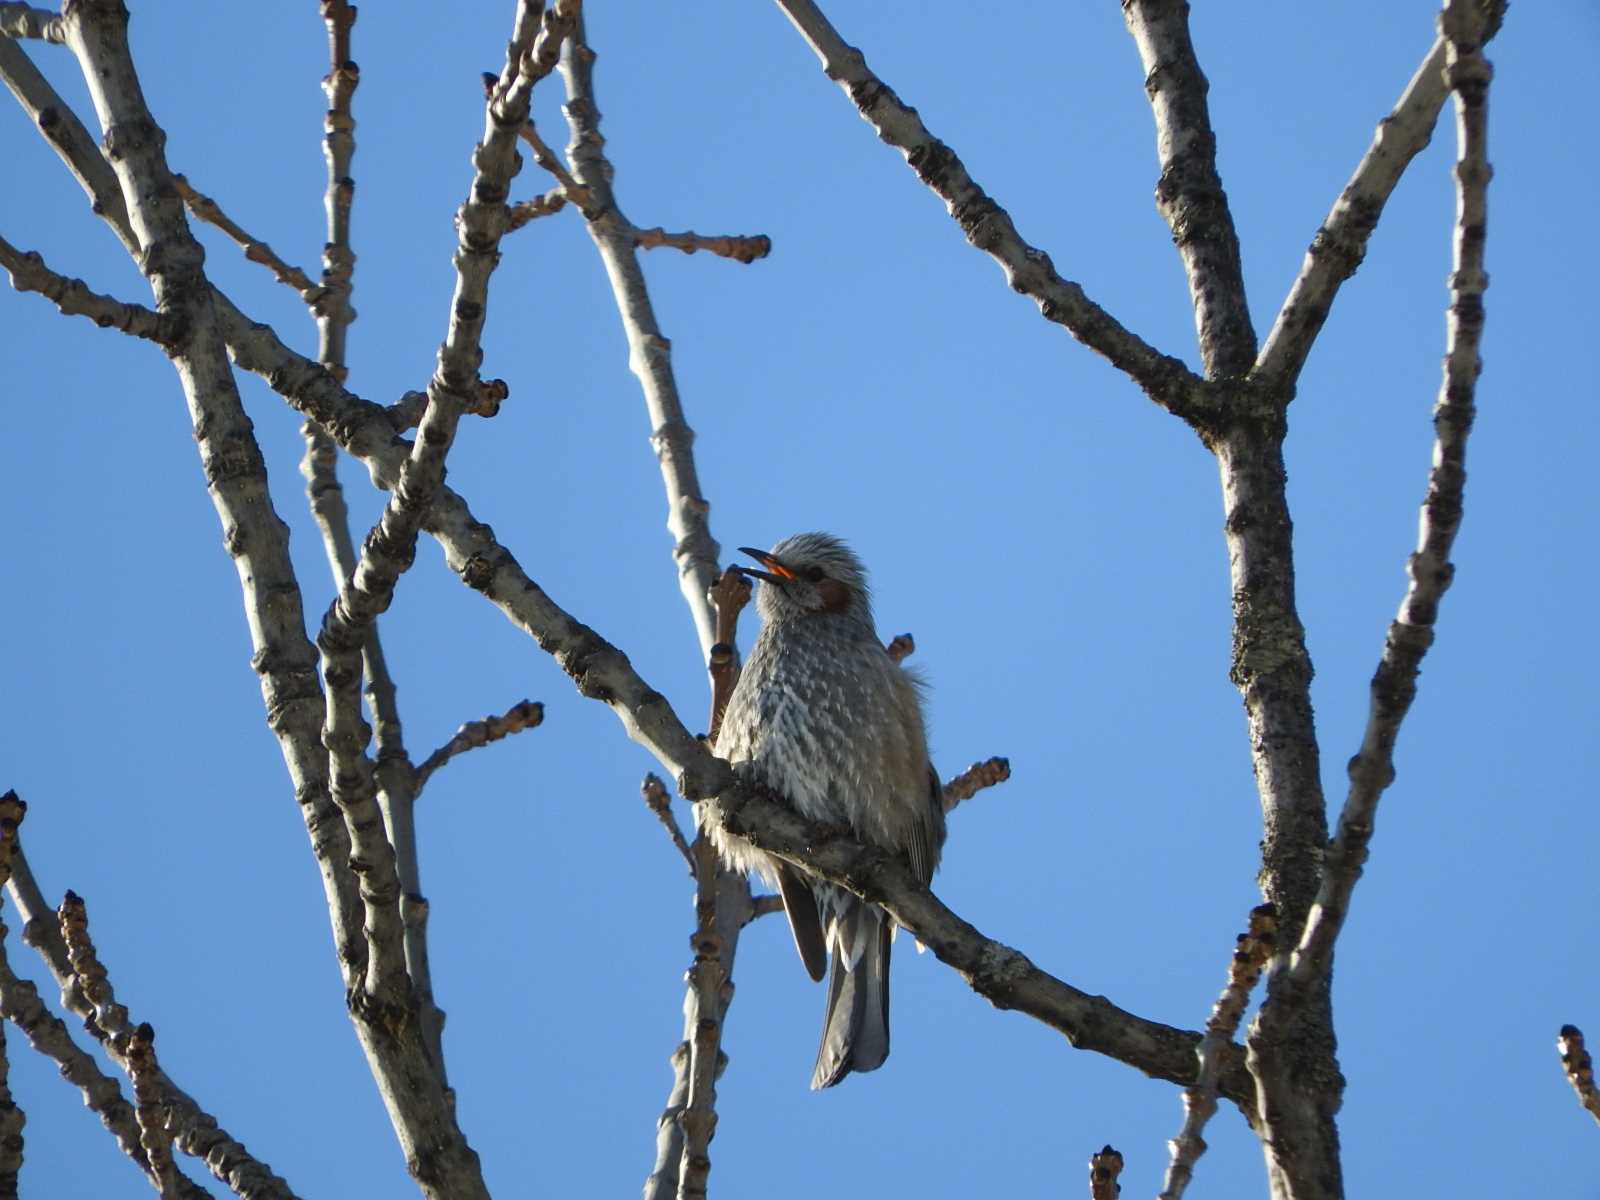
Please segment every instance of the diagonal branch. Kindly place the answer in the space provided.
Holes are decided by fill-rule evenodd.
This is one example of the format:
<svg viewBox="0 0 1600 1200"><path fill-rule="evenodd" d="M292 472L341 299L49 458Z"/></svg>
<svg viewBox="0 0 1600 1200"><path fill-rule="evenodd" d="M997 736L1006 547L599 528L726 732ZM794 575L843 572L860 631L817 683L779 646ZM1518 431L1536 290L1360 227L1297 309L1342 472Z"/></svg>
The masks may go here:
<svg viewBox="0 0 1600 1200"><path fill-rule="evenodd" d="M964 771L944 784L942 791L943 807L947 814L960 804L970 799L981 790L1009 780L1011 772L1008 758L996 756L973 764Z"/></svg>
<svg viewBox="0 0 1600 1200"><path fill-rule="evenodd" d="M461 754L493 743L520 732L538 727L543 722L544 704L523 699L503 713L461 725L450 740L431 754L416 769L413 789L416 796L420 795L426 784L435 772Z"/></svg>
<svg viewBox="0 0 1600 1200"><path fill-rule="evenodd" d="M1264 903L1252 911L1247 932L1239 937L1230 964L1228 979L1206 1024L1203 1038L1197 1050L1198 1078L1183 1093L1185 1116L1180 1131L1170 1143L1171 1157L1159 1200L1180 1200L1192 1178L1194 1166L1208 1147L1201 1134L1216 1110L1217 1076L1222 1053L1231 1047L1254 986L1274 950L1277 920L1274 906Z"/></svg>
<svg viewBox="0 0 1600 1200"><path fill-rule="evenodd" d="M78 120L30 64L6 54L12 43L0 41L0 71L95 200L96 210L115 228L151 284L157 308L179 324L184 336L170 351L187 400L209 492L224 528L224 544L237 565L268 722L278 740L322 875L341 965L357 971L366 953L360 935L361 915L343 829L330 800L326 756L319 739L321 697L315 673L315 652L306 637L300 592L288 551L288 530L271 503L261 451L243 408L217 327L209 286L202 271L203 252L190 233L163 151L164 136L146 106L127 43L127 9L112 0L84 0L63 11L68 42L79 62L106 136L104 158Z"/></svg>
<svg viewBox="0 0 1600 1200"><path fill-rule="evenodd" d="M614 173L605 155L593 77L594 52L587 46L581 30L562 59L561 69L568 95L565 111L571 136L567 151L575 184L587 197L578 202L608 275L629 346L629 366L640 382L651 423L651 442L659 462L668 503L668 528L674 539L680 589L694 621L702 655L708 655L716 639L707 592L719 575L720 548L709 530L709 504L702 493L692 453L694 433L686 420L671 362L671 342L660 329L636 253L632 224L620 212L612 185Z"/></svg>
<svg viewBox="0 0 1600 1200"><path fill-rule="evenodd" d="M1379 122L1372 142L1312 242L1251 373L1275 388L1291 389L1343 283L1353 276L1364 258L1369 241L1388 199L1411 162L1428 144L1449 91L1444 82L1446 39L1438 36L1392 111ZM1504 15L1504 0L1482 0L1491 9L1483 41L1492 40Z"/></svg>
<svg viewBox="0 0 1600 1200"><path fill-rule="evenodd" d="M893 90L869 69L861 51L847 44L812 0L777 0L780 7L817 54L828 77L838 83L882 140L900 150L919 178L943 200L970 244L991 257L1002 268L1012 289L1036 301L1044 318L1067 329L1071 335L1130 376L1153 401L1199 430L1210 426L1219 414L1213 394L1181 361L1158 352L1086 296L1081 286L1058 275L1048 255L1022 239L1008 214L972 179L956 152L929 132L914 109L903 103Z"/></svg>
<svg viewBox="0 0 1600 1200"><path fill-rule="evenodd" d="M277 282L294 290L306 304L316 306L327 294L327 290L314 283L301 268L287 263L278 256L267 243L253 237L224 212L216 200L195 190L183 174L174 174L173 181L189 212L198 220L216 227L242 250L246 259L269 269Z"/></svg>
<svg viewBox="0 0 1600 1200"><path fill-rule="evenodd" d="M0 237L0 266L8 272L13 288L23 292L34 292L53 302L63 314L88 317L102 328L114 328L126 334L167 346L177 334L174 325L161 314L137 304L122 301L91 291L81 279L70 279L51 270L37 252L19 250Z"/></svg>
<svg viewBox="0 0 1600 1200"><path fill-rule="evenodd" d="M1584 1036L1576 1026L1569 1024L1561 1026L1557 1046L1564 1073L1575 1092L1581 1105L1596 1121L1600 1123L1600 1092L1596 1086L1592 1057L1586 1047Z"/></svg>
<svg viewBox="0 0 1600 1200"><path fill-rule="evenodd" d="M15 39L34 39L57 43L65 42L64 26L60 14L29 4L8 1L0 4L0 38Z"/></svg>
<svg viewBox="0 0 1600 1200"><path fill-rule="evenodd" d="M5 1013L22 1027L36 1047L60 1064L62 1076L76 1085L127 1154L144 1170L146 1166L133 1109L123 1097L116 1080L101 1073L92 1058L73 1044L65 1026L42 1006L33 984L10 976L4 983L16 982L19 1011ZM180 1150L205 1162L215 1177L235 1192L270 1200L294 1200L294 1194L285 1182L254 1157L163 1072L162 1085ZM45 900L20 844L16 845L7 889L23 920L22 940L40 955L59 987L63 1007L80 1019L116 1060L117 1036L126 1034L127 1026L106 1029L96 1020L95 1007L74 969L57 915ZM194 1195L207 1194L196 1186Z"/></svg>
<svg viewBox="0 0 1600 1200"><path fill-rule="evenodd" d="M1409 584L1370 686L1369 714L1360 749L1349 765L1350 788L1327 859L1314 907L1294 953L1290 973L1295 988L1302 988L1329 972L1333 949L1367 855L1379 799L1394 777L1393 752L1400 728L1416 695L1420 663L1432 644L1439 604L1455 573L1449 556L1462 519L1467 440L1475 417L1475 388L1482 366L1479 354L1484 318L1482 296L1489 283L1484 268L1487 190L1492 173L1486 154L1488 88L1493 72L1481 52L1483 22L1470 0L1449 0L1440 22L1449 50L1443 79L1455 94L1459 148L1456 168L1457 214L1443 379L1433 415L1436 442L1419 524L1418 546L1407 562Z"/></svg>
<svg viewBox="0 0 1600 1200"><path fill-rule="evenodd" d="M1157 208L1167 223L1184 264L1194 308L1200 351L1208 379L1243 378L1255 360L1255 336L1246 302L1238 238L1216 166L1216 140L1210 125L1206 95L1209 86L1197 62L1188 27L1188 0L1123 0L1124 16L1146 72L1145 87L1154 111L1161 174L1156 190Z"/></svg>

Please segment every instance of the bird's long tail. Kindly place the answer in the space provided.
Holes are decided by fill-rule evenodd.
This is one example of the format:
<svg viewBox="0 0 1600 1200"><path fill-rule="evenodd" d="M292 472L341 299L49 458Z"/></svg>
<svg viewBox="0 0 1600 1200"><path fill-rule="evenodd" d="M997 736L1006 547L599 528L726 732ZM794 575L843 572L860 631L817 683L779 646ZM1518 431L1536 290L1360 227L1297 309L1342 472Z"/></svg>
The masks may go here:
<svg viewBox="0 0 1600 1200"><path fill-rule="evenodd" d="M829 912L830 976L822 1036L811 1085L814 1090L834 1086L852 1071L871 1071L881 1066L889 1054L889 977L892 922L882 910L865 904L852 896L844 896L824 905Z"/></svg>

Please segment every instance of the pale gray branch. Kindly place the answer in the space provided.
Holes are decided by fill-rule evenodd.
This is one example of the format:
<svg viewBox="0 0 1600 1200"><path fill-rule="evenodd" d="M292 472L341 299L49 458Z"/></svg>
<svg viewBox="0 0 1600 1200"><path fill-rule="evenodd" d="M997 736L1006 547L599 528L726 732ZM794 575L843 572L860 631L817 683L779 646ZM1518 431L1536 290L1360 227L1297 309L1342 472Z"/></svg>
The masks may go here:
<svg viewBox="0 0 1600 1200"><path fill-rule="evenodd" d="M0 36L9 39L36 39L60 44L65 41L64 28L60 14L28 4L8 1L0 4Z"/></svg>
<svg viewBox="0 0 1600 1200"><path fill-rule="evenodd" d="M215 227L242 249L245 259L269 268L277 282L294 290L306 304L315 306L327 294L325 289L312 281L303 270L282 260L268 244L252 236L225 213L216 200L195 190L183 174L174 174L173 180L189 211L196 219Z"/></svg>
<svg viewBox="0 0 1600 1200"><path fill-rule="evenodd" d="M121 1093L117 1081L99 1071L92 1058L73 1044L65 1026L42 1006L33 984L10 977L16 983L17 1015L8 1010L5 1015L22 1027L36 1047L59 1063L64 1076L82 1091L87 1105L98 1114L124 1150L144 1171L146 1165L133 1110ZM95 1007L73 965L60 920L43 896L20 844L16 846L7 889L24 921L22 940L39 954L57 983L64 1008L74 1014L120 1066L120 1049L130 1028L126 1021L109 1029L99 1023ZM178 1148L203 1161L214 1176L236 1193L268 1200L296 1200L287 1184L253 1156L169 1077L161 1073L163 1093ZM78 900L73 919L85 921L82 937L87 942L86 917ZM209 1194L192 1184L190 1196L201 1197ZM104 969L95 955L96 974L104 980ZM117 1016L116 1008L107 1009L108 1020Z"/></svg>
<svg viewBox="0 0 1600 1200"><path fill-rule="evenodd" d="M1342 284L1354 274L1364 259L1368 242L1397 183L1413 159L1429 142L1448 93L1444 80L1446 40L1438 36L1391 112L1378 123L1373 140L1315 237L1258 356L1251 374L1271 387L1292 389ZM1490 11L1484 41L1490 40L1498 30L1504 9L1503 0L1483 0L1483 6Z"/></svg>
<svg viewBox="0 0 1600 1200"><path fill-rule="evenodd" d="M126 41L127 10L109 0L83 0L64 11L68 43L78 59L106 136L110 167L81 124L25 59L19 63L5 53L12 43L0 41L0 71L89 192L97 210L116 229L151 284L159 309L180 324L184 338L171 352L187 399L209 492L224 529L224 546L240 564L240 579L269 725L278 739L320 866L342 967L359 969L366 953L360 937L360 905L348 863L348 846L329 795L326 754L320 743L321 696L315 670L316 655L306 636L299 588L288 553L287 529L272 505L260 450L245 415L217 328L203 270L203 252L190 234L163 152L164 136L146 107Z"/></svg>
<svg viewBox="0 0 1600 1200"><path fill-rule="evenodd" d="M1189 0L1123 0L1124 15L1145 69L1145 87L1154 112L1161 174L1156 190L1157 208L1167 223L1184 264L1194 308L1199 347L1208 379L1243 378L1255 360L1256 344L1245 295L1238 238L1216 166L1216 141L1210 124L1206 95L1209 86L1195 56L1188 28Z"/></svg>
<svg viewBox="0 0 1600 1200"><path fill-rule="evenodd" d="M1294 987L1303 988L1329 972L1334 947L1367 856L1379 799L1394 777L1393 751L1401 725L1415 697L1421 661L1432 644L1439 606L1455 572L1449 556L1462 519L1467 440L1475 417L1475 389L1482 365L1479 353L1484 321L1486 198L1492 171L1486 153L1488 90L1493 71L1482 55L1483 15L1471 0L1448 0L1440 22L1448 50L1443 80L1456 96L1458 152L1455 170L1457 205L1443 378L1433 414L1435 437L1432 462L1420 516L1417 548L1406 563L1409 583L1370 686L1369 714L1360 749L1349 765L1350 787L1328 855L1316 901L1289 966Z"/></svg>
<svg viewBox="0 0 1600 1200"><path fill-rule="evenodd" d="M916 112L868 68L862 52L847 44L812 0L776 0L818 56L828 77L837 83L882 140L900 150L919 179L941 198L971 245L993 258L1014 290L1035 300L1042 314L1131 377L1154 402L1198 429L1207 429L1218 415L1217 402L1211 391L1183 363L1154 349L1087 297L1079 285L1058 275L1048 255L1023 240L1008 214L972 179L956 152L929 132Z"/></svg>
<svg viewBox="0 0 1600 1200"><path fill-rule="evenodd" d="M80 279L70 279L51 270L37 252L21 251L0 237L0 266L8 272L13 289L23 292L34 292L53 302L63 314L88 317L102 328L114 328L124 333L164 345L170 343L175 335L174 324L152 309L93 292Z"/></svg>
<svg viewBox="0 0 1600 1200"><path fill-rule="evenodd" d="M1159 1200L1180 1200L1191 1180L1195 1164L1207 1148L1202 1132L1216 1110L1217 1078L1224 1052L1230 1049L1252 991L1275 946L1277 916L1272 904L1263 904L1252 911L1247 932L1239 937L1231 960L1227 982L1209 1017L1197 1052L1198 1078L1183 1093L1185 1116L1179 1132L1170 1142L1171 1157Z"/></svg>
<svg viewBox="0 0 1600 1200"><path fill-rule="evenodd" d="M671 343L659 327L636 252L635 229L620 211L612 184L614 173L605 156L594 84L594 53L579 34L562 59L561 70L569 98L565 110L571 136L567 150L573 179L587 199L579 205L608 275L629 347L629 367L639 380L651 422L651 443L659 463L668 503L667 526L673 537L680 589L694 621L702 655L708 655L714 642L714 618L706 594L720 572L720 547L709 531L709 503L702 493L692 453L694 433L686 419L671 362Z"/></svg>

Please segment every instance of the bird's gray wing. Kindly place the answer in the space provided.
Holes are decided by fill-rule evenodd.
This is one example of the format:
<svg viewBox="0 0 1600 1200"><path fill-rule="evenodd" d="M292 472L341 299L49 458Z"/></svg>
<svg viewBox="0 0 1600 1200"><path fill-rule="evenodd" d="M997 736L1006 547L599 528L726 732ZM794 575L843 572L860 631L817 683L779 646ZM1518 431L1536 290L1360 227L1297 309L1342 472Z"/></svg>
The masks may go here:
<svg viewBox="0 0 1600 1200"><path fill-rule="evenodd" d="M810 886L795 868L786 863L777 862L777 882L796 948L806 969L814 981L821 981L827 971L828 953L815 898Z"/></svg>

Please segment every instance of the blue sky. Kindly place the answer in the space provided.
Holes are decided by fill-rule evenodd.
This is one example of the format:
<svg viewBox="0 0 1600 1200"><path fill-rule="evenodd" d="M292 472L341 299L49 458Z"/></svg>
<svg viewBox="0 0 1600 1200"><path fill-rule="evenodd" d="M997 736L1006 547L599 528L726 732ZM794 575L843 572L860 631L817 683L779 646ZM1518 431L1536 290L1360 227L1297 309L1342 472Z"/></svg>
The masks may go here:
<svg viewBox="0 0 1600 1200"><path fill-rule="evenodd" d="M1239 697L1228 681L1229 593L1215 465L1190 433L1018 297L828 81L775 6L719 3L650 8L594 2L589 28L619 200L636 224L772 236L772 258L750 266L656 250L646 263L724 550L818 527L848 536L873 570L880 631L915 633L941 771L1004 753L1015 777L957 812L936 890L959 913L1076 986L1171 1025L1203 1023L1252 904L1260 824ZM1600 12L1585 0L1514 5L1492 58L1488 321L1458 565L1337 961L1345 1166L1350 1194L1586 1196L1600 1168L1600 1139L1560 1074L1553 1041L1566 1020L1600 1038L1595 705L1594 301L1588 70L1600 45ZM346 1018L317 876L251 668L237 582L202 482L177 380L160 352L7 292L0 502L8 516L0 640L0 781L30 802L24 841L46 892L80 891L121 999L154 1027L170 1073L302 1194L410 1194L404 1167ZM382 627L414 756L525 696L546 701L546 726L448 766L419 808L437 990L462 1121L497 1194L632 1194L649 1169L689 959L690 884L636 788L652 762L529 641L451 576L426 542ZM822 1007L778 920L741 941L711 1182L714 1195L1080 1195L1087 1156L1108 1141L1127 1156L1126 1195L1154 1194L1180 1114L1177 1093L981 1000L930 956L896 955L894 1052L885 1069L818 1096L806 1089ZM492 287L484 369L513 390L500 417L463 424L450 480L556 600L614 641L697 729L707 700L699 651L677 587L645 416L601 265L571 211L511 237ZM1115 4L1029 5L981 17L969 4L833 4L833 20L1065 274L1153 344L1196 362L1182 270L1153 204L1154 136L1137 57ZM1401 593L1430 451L1453 208L1449 119L1403 182L1303 375L1286 452L1326 783L1336 800L1366 712L1366 685ZM1242 0L1195 6L1193 19L1257 330L1264 333L1330 203L1432 40L1432 4L1370 0L1325 9ZM452 228L483 117L478 73L501 64L512 5L366 5L353 44L359 64L352 388L385 403L426 382L448 312ZM314 271L322 240L324 32L310 1L269 20L228 4L136 5L133 40L172 164L286 258ZM147 300L143 282L19 110L0 118L0 234L101 291ZM28 1115L24 1190L61 1198L142 1187L95 1120L12 1031L12 1086ZM298 476L298 419L258 382L243 383L313 614L331 591ZM297 299L207 233L212 278L304 352L316 339ZM1236 1113L1221 1112L1191 1196L1265 1195L1260 1152ZM27 47L84 115L91 111L65 50ZM380 501L347 460L341 471L362 532ZM564 144L557 79L535 101L547 141ZM46 977L12 932L12 967ZM549 186L529 162L514 195Z"/></svg>

